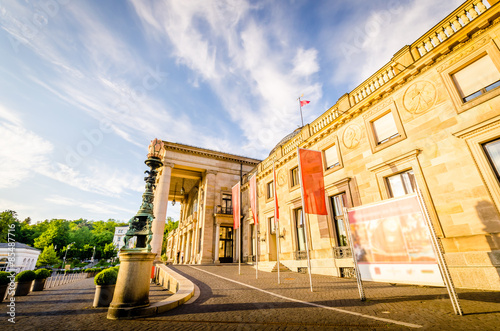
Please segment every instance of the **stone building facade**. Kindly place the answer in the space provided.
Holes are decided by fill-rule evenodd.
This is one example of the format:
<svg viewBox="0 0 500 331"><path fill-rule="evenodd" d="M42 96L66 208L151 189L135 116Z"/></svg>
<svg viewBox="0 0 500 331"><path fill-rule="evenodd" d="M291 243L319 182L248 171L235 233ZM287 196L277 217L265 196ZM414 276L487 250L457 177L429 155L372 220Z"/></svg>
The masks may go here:
<svg viewBox="0 0 500 331"><path fill-rule="evenodd" d="M197 191L187 191L185 196L172 195L184 200L179 230L168 237L167 259L176 263L212 263L220 260L215 247L221 247L222 235L219 224L231 229L231 216L217 214L216 205L223 204L223 194L230 194L231 187L242 177L242 256L244 262L253 260L256 252L263 266L276 264L276 235L280 236L280 262L295 272L306 265L304 258L304 238L310 238L311 272L347 278L352 272L353 263L342 222L342 207L356 207L407 194L419 189L429 212L431 221L441 242L450 271L456 287L500 290L500 9L499 1L473 0L464 3L412 44L405 46L383 67L349 93L344 95L320 117L284 138L263 162L224 154L230 160L213 158L208 151L194 148L193 154L176 151L173 144L167 143L164 169L157 190L163 199L158 205L158 224L165 220L161 205L166 203L161 184L176 168L167 163L186 164L185 172L197 167L200 176L188 187ZM307 219L309 231L300 223L301 195L297 175L297 147L322 151L324 156L324 176L328 207L328 216L311 216ZM248 176L257 172L258 190L258 248L253 239L253 220L248 208ZM273 227L274 208L272 186L276 185L280 208L280 232ZM328 236L320 236L320 225L325 222L325 217L328 225ZM198 198L197 212L191 212L190 202ZM276 167L277 183L273 182L273 161ZM179 250L183 256L182 261L175 256ZM237 261L235 251L233 261Z"/></svg>

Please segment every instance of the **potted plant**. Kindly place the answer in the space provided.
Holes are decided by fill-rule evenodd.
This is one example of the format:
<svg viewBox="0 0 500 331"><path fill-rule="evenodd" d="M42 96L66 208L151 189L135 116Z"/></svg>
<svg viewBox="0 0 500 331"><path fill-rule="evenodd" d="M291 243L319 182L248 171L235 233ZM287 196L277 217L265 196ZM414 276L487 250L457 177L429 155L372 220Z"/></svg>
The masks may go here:
<svg viewBox="0 0 500 331"><path fill-rule="evenodd" d="M44 288L45 283L47 278L50 277L51 273L50 270L46 269L39 269L35 271L35 280L32 291L42 291Z"/></svg>
<svg viewBox="0 0 500 331"><path fill-rule="evenodd" d="M9 275L10 277L10 273L5 271L0 271L0 303L4 299L6 291L10 282Z"/></svg>
<svg viewBox="0 0 500 331"><path fill-rule="evenodd" d="M15 296L25 296L29 294L33 281L35 278L35 274L36 273L31 270L26 270L17 274L15 278L16 284Z"/></svg>
<svg viewBox="0 0 500 331"><path fill-rule="evenodd" d="M108 307L112 301L116 282L117 278L117 272L114 268L110 268L102 271L95 276L94 281L96 288L93 305L95 307Z"/></svg>

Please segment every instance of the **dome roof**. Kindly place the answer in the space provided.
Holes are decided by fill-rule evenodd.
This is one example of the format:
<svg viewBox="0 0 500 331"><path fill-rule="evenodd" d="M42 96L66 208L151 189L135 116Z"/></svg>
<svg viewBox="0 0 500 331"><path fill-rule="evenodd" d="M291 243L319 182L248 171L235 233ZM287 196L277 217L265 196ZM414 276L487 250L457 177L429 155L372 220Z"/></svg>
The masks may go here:
<svg viewBox="0 0 500 331"><path fill-rule="evenodd" d="M273 154L278 148L286 143L294 137L299 133L301 132L302 127L299 127L292 132L290 133L280 140L280 142L273 148L269 154L269 156Z"/></svg>

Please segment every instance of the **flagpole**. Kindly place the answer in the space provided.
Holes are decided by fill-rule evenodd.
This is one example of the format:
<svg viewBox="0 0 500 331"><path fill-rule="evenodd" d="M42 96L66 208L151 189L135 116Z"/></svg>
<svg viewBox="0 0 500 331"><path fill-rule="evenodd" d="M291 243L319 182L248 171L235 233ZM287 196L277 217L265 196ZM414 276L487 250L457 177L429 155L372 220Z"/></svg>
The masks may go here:
<svg viewBox="0 0 500 331"><path fill-rule="evenodd" d="M241 224L239 225L238 238L238 270L240 276L241 274Z"/></svg>
<svg viewBox="0 0 500 331"><path fill-rule="evenodd" d="M257 190L257 186L256 177L255 178L255 187L254 198L256 210L254 211L255 213L255 217L254 221L255 227L255 236L256 248L255 250L256 254L255 258L256 262L256 279L258 279L258 253L259 249L258 244L258 228L257 230L258 224L258 214L257 207L258 203L257 196L258 198ZM254 175L255 176L256 176L256 172Z"/></svg>
<svg viewBox="0 0 500 331"><path fill-rule="evenodd" d="M275 229L277 244L276 248L278 271L277 269L278 275L278 284L280 284L280 262L279 258L280 244L279 219L278 215L277 194L276 196L277 190L277 185L275 167L275 162L273 159L273 165L274 187L274 194L275 210L274 214Z"/></svg>
<svg viewBox="0 0 500 331"><path fill-rule="evenodd" d="M301 119L302 128L304 125L302 111L302 107L301 98L303 95L303 94L298 98L299 104Z"/></svg>
<svg viewBox="0 0 500 331"><path fill-rule="evenodd" d="M309 277L310 285L310 289L312 293L313 291L312 279L311 272L311 268L309 251L309 247L308 232L309 234L307 223L304 215L305 213L305 208L304 197L303 186L301 169L300 154L300 149L301 148L297 147L297 153L298 161L300 186L301 190L302 211L301 216L305 229L304 238L305 236L306 245L306 249L307 261Z"/></svg>

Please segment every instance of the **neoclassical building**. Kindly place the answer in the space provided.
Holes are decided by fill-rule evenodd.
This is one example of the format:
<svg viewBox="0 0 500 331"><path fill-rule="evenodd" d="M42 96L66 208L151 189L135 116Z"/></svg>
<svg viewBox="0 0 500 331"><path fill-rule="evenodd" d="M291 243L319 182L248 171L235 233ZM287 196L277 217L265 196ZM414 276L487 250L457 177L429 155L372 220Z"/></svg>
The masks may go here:
<svg viewBox="0 0 500 331"><path fill-rule="evenodd" d="M500 290L500 5L497 0L471 0L465 2L412 44L402 47L389 62L354 89L344 95L318 118L284 138L263 161L166 142L164 166L158 180L155 198L155 223L154 250L160 252L167 202L183 203L179 229L168 236L166 259L174 263L207 263L253 261L256 254L263 268L272 268L276 263L277 239L280 235L280 262L294 272L306 267L305 252L305 238L310 239L311 272L347 278L352 274L353 262L343 221L342 207L357 207L408 194L420 189L432 223L441 243L455 286L465 288ZM307 232L301 220L302 205L297 169L297 146L323 152L326 197L328 202L328 216L309 216ZM234 238L231 214L231 187L242 179L242 238ZM258 247L255 247L254 222L248 207L248 177L256 173L258 183ZM273 220L274 215L273 188L275 184L280 208L280 232L276 231ZM242 252L236 252L237 240L241 240ZM273 181L273 161L276 167L277 181Z"/></svg>

